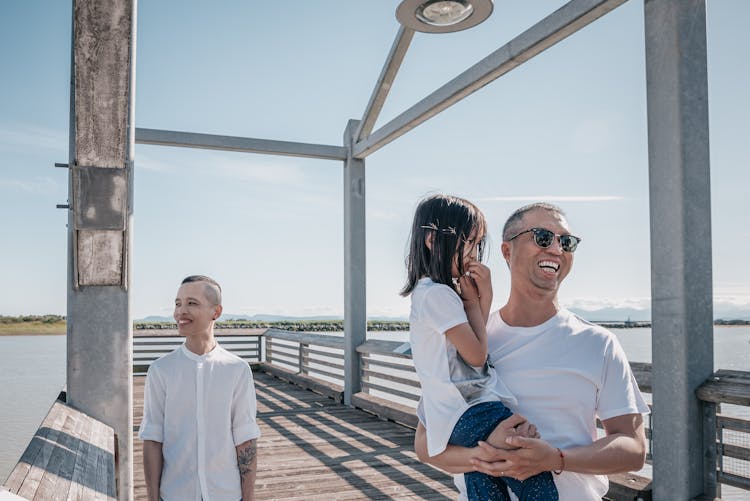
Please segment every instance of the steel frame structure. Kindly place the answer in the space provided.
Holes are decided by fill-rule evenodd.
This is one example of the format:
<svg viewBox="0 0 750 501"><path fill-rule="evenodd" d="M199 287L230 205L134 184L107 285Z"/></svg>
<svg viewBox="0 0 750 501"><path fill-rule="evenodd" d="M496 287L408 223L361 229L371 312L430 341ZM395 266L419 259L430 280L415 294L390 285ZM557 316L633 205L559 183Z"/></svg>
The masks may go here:
<svg viewBox="0 0 750 501"><path fill-rule="evenodd" d="M647 81L653 332L654 404L658 411L653 440L655 499L691 499L702 494L713 497L717 491L713 409L703 408L694 391L713 371L711 247L706 58L705 0L644 0ZM128 164L132 169L133 143L315 158L341 161L344 167L345 365L346 371L345 402L351 405L352 395L360 391L358 346L366 339L365 158L425 121L620 6L627 0L572 0L549 15L381 127L373 129L415 32L400 27L361 119L347 122L342 145L327 145L139 128L128 136ZM108 292L80 294L71 275L69 296L76 307L68 310L71 323L99 308L121 308L129 302L127 287L115 306ZM127 63L131 79L135 72L135 0L106 0L117 7L132 6L132 56ZM71 381L69 373L68 391L74 400L98 382ZM128 312L98 326L117 330L133 322ZM130 414L129 398L114 403L121 413ZM121 499L132 499L132 485L122 485ZM69 253L75 254L75 229L71 228ZM132 431L122 430L124 442L132 447ZM75 141L71 139L71 166L76 166ZM132 103L135 92L133 80L127 99ZM122 284L130 283L130 271L127 267ZM97 0L73 0L76 6ZM80 335L75 329L69 330L70 339ZM71 138L75 138L75 125L71 118ZM72 113L86 113L72 105ZM130 370L120 363L118 371ZM133 124L131 108L128 125ZM127 264L128 255L119 256Z"/></svg>

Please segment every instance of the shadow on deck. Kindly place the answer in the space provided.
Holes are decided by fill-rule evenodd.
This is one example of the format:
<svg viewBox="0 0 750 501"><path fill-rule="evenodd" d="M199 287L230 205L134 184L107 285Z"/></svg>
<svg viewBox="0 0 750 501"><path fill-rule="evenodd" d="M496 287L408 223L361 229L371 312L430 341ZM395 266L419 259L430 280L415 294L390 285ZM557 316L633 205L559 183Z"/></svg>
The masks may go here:
<svg viewBox="0 0 750 501"><path fill-rule="evenodd" d="M258 444L259 456L256 495L258 500L281 499L287 500L378 499L423 499L446 500L455 499L456 491L449 476L418 461L413 450L413 429L388 421L384 421L366 412L341 405L330 398L298 387L260 371L254 371L258 405L258 420L262 434ZM135 444L135 499L147 499L142 462L142 443L135 437ZM142 418L143 386L145 377L134 377L134 423L137 430Z"/></svg>

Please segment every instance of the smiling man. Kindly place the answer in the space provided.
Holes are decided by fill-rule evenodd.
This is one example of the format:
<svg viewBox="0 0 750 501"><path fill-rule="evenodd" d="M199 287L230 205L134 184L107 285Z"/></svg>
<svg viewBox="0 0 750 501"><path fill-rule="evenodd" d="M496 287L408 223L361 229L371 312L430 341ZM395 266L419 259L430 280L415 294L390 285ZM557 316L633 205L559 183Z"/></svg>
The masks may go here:
<svg viewBox="0 0 750 501"><path fill-rule="evenodd" d="M185 337L185 344L154 362L149 368L144 391L144 413L139 435L143 442L143 462L149 500L233 501L254 499L254 488L257 465L257 438L261 435L256 420L256 402L252 373L247 363L218 345L213 334L215 322L221 314L221 288L216 281L206 276L194 275L184 279L175 299L174 317L180 334Z"/></svg>
<svg viewBox="0 0 750 501"><path fill-rule="evenodd" d="M556 205L537 203L520 208L511 215L503 229L502 255L510 269L511 289L507 304L490 315L487 327L489 356L499 378L519 402L511 411L526 417L539 431L541 438L510 437L507 442L515 450L497 449L483 443L473 448L451 446L438 456L427 456L425 429L419 424L414 445L420 459L457 474L477 470L491 475L516 478L522 480L544 471L553 471L560 501L600 500L608 489L607 474L641 469L644 462L646 449L642 414L650 412L633 377L627 359L615 336L602 327L589 323L559 306L557 295L560 285L571 270L575 251L581 239L571 234L564 214ZM466 499L462 475L456 475L455 480L461 494L460 499ZM596 418L601 419L606 436L597 438Z"/></svg>

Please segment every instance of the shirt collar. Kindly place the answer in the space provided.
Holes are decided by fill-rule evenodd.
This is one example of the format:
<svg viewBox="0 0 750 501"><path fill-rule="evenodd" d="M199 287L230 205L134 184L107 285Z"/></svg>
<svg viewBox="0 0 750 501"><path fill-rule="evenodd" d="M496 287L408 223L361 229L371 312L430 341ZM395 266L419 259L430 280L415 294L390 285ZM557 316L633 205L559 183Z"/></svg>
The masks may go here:
<svg viewBox="0 0 750 501"><path fill-rule="evenodd" d="M218 351L219 346L217 342L212 350L202 355L198 355L194 353L187 348L186 343L183 343L180 347L183 354L189 359L198 362L205 361Z"/></svg>

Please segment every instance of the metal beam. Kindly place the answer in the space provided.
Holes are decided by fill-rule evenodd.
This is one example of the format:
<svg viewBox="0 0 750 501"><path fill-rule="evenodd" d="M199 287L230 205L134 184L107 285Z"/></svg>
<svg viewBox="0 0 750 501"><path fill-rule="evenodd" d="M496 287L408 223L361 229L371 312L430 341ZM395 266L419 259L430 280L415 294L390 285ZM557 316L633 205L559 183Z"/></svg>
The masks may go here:
<svg viewBox="0 0 750 501"><path fill-rule="evenodd" d="M653 399L657 414L654 419L653 456L654 499L693 499L701 495L713 500L716 493L716 433L712 409L703 407L694 391L713 373L712 255L706 33L706 9L704 0L645 0L645 28L648 128L651 255Z"/></svg>
<svg viewBox="0 0 750 501"><path fill-rule="evenodd" d="M345 405L352 405L352 396L361 390L360 358L356 348L364 343L366 338L366 262L365 199L365 161L349 156L344 164L343 188L344 200L344 332L345 336L344 367L345 380L344 401ZM344 142L350 151L359 122L355 120L349 120L344 136Z"/></svg>
<svg viewBox="0 0 750 501"><path fill-rule="evenodd" d="M364 158L464 98L604 15L627 0L572 0L440 88L435 91L354 146L353 157Z"/></svg>
<svg viewBox="0 0 750 501"><path fill-rule="evenodd" d="M135 141L139 144L145 144L241 152L266 154L336 160L347 160L346 149L340 146L335 146L260 139L186 132L141 128L137 128Z"/></svg>
<svg viewBox="0 0 750 501"><path fill-rule="evenodd" d="M404 58L414 34L414 30L401 26L397 34L367 106L354 137L356 141L360 141L371 133Z"/></svg>

